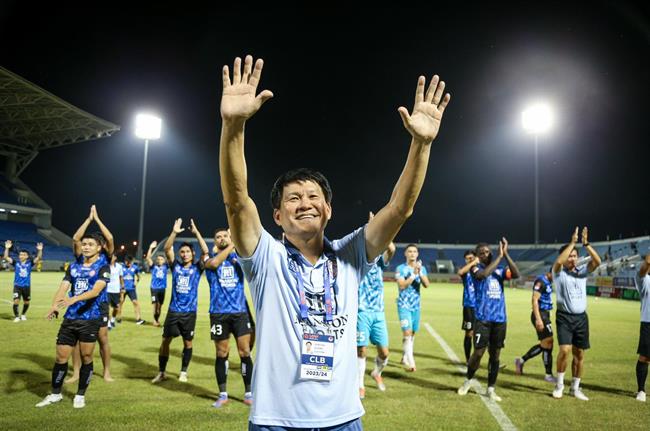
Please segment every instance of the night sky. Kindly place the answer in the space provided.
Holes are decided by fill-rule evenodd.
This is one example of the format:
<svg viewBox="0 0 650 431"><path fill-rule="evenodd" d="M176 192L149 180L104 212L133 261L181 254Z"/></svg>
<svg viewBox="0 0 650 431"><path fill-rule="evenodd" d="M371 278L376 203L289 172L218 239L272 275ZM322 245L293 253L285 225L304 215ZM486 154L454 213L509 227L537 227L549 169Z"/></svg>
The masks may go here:
<svg viewBox="0 0 650 431"><path fill-rule="evenodd" d="M260 87L276 94L247 125L246 146L250 191L267 229L277 235L268 198L273 181L287 169L303 166L317 168L329 178L334 192L333 217L326 234L335 238L366 222L368 210L379 210L387 201L405 161L410 139L396 110L401 104L411 109L417 76L439 73L453 96L432 149L428 175L414 214L397 237L400 242L489 242L504 234L513 242L533 242L533 138L521 129L520 112L531 101L544 99L554 106L556 119L554 130L540 139L541 240L568 241L574 225L589 225L592 240L649 234L650 216L647 170L650 151L650 14L640 6L623 2L568 6L563 3L519 6L463 6L453 10L429 4L426 8L357 10L324 6L305 9L216 8L212 10L172 9L159 4L149 11L105 3L105 8L30 5L25 2L4 2L0 8L0 65L76 106L123 127L114 137L46 151L37 157L20 177L54 208L53 225L71 235L94 203L119 244L137 239L144 144L133 136L133 119L137 111L151 109L163 117L163 139L150 145L144 242L167 236L175 217L194 218L205 236L226 223L219 182L218 153L220 122L221 66L246 53L266 60Z"/></svg>

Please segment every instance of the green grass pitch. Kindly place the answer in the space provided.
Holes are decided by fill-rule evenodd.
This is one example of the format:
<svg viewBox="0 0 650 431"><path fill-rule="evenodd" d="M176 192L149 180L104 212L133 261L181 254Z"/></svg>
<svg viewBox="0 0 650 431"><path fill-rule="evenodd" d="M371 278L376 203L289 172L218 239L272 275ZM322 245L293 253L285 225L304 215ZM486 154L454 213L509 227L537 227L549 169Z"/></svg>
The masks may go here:
<svg viewBox="0 0 650 431"><path fill-rule="evenodd" d="M95 375L87 393L87 408L79 410L72 409L72 398L77 384L64 386L64 402L41 409L33 407L49 392L51 367L54 361L55 338L61 320L49 322L43 318L63 274L57 273L33 273L32 304L25 322L14 323L10 304L13 273L2 272L0 278L0 430L83 430L211 429L246 430L248 407L242 403L243 389L236 350L232 342L228 389L233 402L219 410L210 407L217 394L214 372L215 348L209 337L208 292L206 280L202 278L193 358L189 370L189 383L180 383L176 379L180 366L181 339L174 340L168 370L171 378L159 386L149 383L157 371L157 354L162 329L135 325L132 305L126 300L123 324L111 333L113 384L101 380L102 365L96 348ZM537 340L530 322L530 291L507 289L508 333L501 358L508 366L498 375L497 392L504 398L500 407L518 429L535 430L650 429L650 404L639 403L633 397L636 390L635 368L639 326L639 302L589 298L592 349L587 352L583 389L591 399L587 403L568 397L556 401L550 396L552 385L544 382L541 356L526 364L524 377L513 375L513 360L527 351ZM367 430L499 429L499 425L475 392L460 398L456 393L464 378L435 339L422 327L415 340L416 373L407 373L400 367L401 339L395 304L397 289L394 283L386 283L386 309L391 347L390 362L384 373L387 392L380 393L367 375L364 426ZM422 292L422 321L430 324L462 359L461 285L434 284ZM150 323L149 276L145 274L138 289L144 317ZM487 356L484 358L478 377L485 388ZM371 371L375 352L371 347L366 372Z"/></svg>

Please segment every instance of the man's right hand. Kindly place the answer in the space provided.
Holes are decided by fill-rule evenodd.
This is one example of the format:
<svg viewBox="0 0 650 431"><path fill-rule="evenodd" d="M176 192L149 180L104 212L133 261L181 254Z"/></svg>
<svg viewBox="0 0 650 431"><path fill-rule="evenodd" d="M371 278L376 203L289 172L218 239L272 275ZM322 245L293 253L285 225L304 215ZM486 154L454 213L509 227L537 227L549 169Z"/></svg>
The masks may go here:
<svg viewBox="0 0 650 431"><path fill-rule="evenodd" d="M574 244L576 244L578 241L579 231L579 227L576 227L571 239L571 243Z"/></svg>
<svg viewBox="0 0 650 431"><path fill-rule="evenodd" d="M182 228L182 218L178 218L175 222L173 228L173 232L177 235L181 233L186 229Z"/></svg>
<svg viewBox="0 0 650 431"><path fill-rule="evenodd" d="M222 71L223 89L221 104L221 116L224 121L240 121L244 122L255 114L260 108L264 102L273 97L273 93L268 90L263 90L260 94L256 96L257 87L260 80L263 67L263 60L259 59L256 61L253 69L253 56L247 55L244 62L244 66L243 75L241 72L241 58L237 57L234 62L232 81L231 79L228 66L224 66Z"/></svg>

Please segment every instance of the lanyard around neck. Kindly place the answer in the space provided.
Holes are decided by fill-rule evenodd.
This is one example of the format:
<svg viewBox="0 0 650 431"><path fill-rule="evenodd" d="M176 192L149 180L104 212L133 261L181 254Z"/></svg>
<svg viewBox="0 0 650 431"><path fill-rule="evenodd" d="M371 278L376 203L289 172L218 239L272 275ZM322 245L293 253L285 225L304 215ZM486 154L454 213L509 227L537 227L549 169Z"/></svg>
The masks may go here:
<svg viewBox="0 0 650 431"><path fill-rule="evenodd" d="M289 269L296 280L298 293L300 301L300 317L302 321L308 319L309 308L307 304L303 278L299 267L303 266L301 254L291 243L285 240L285 246L287 250L289 263ZM332 271L334 278L334 285L336 282L336 257L329 243L329 241L325 240L325 255L327 260L323 265L323 281L324 295L325 317L325 322L332 322L333 318L332 292L332 286L330 280L330 263L332 266Z"/></svg>

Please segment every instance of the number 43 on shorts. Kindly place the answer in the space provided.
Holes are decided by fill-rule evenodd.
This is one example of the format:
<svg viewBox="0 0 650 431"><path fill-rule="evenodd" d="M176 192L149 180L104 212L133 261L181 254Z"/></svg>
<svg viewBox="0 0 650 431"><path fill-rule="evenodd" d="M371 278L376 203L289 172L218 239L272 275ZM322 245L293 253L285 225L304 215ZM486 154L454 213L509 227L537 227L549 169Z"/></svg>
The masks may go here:
<svg viewBox="0 0 650 431"><path fill-rule="evenodd" d="M211 333L215 335L221 335L223 331L222 329L222 325L220 324L213 324L210 330Z"/></svg>

